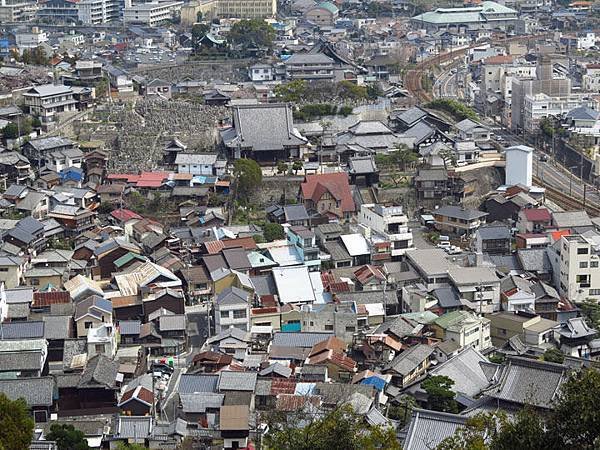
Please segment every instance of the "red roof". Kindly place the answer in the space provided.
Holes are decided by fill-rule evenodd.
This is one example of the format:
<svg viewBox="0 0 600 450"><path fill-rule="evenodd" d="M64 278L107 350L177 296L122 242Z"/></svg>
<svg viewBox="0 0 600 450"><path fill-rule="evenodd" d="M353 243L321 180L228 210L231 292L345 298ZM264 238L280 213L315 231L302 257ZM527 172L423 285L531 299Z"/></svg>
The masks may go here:
<svg viewBox="0 0 600 450"><path fill-rule="evenodd" d="M49 306L53 304L66 304L71 302L71 297L69 291L51 291L47 292L34 292L33 296L33 300L32 307L45 307Z"/></svg>
<svg viewBox="0 0 600 450"><path fill-rule="evenodd" d="M270 314L276 313L280 311L278 307L262 307L260 308L252 308L251 311L251 315Z"/></svg>
<svg viewBox="0 0 600 450"><path fill-rule="evenodd" d="M264 307L273 307L278 306L278 303L274 295L270 294L260 296L261 304Z"/></svg>
<svg viewBox="0 0 600 450"><path fill-rule="evenodd" d="M494 56L486 58L483 62L486 64L507 64L512 62L514 58L512 55L497 55L499 56Z"/></svg>
<svg viewBox="0 0 600 450"><path fill-rule="evenodd" d="M112 181L124 181L127 183L137 183L140 177L140 175L136 174L110 174L107 176L107 180Z"/></svg>
<svg viewBox="0 0 600 450"><path fill-rule="evenodd" d="M550 233L553 241L554 242L558 240L563 236L568 236L571 234L570 230L561 230L557 231L554 231Z"/></svg>
<svg viewBox="0 0 600 450"><path fill-rule="evenodd" d="M223 242L219 240L217 240L213 241L205 242L204 244L209 255L210 254L216 254L220 252L224 247L224 246Z"/></svg>
<svg viewBox="0 0 600 450"><path fill-rule="evenodd" d="M362 285L368 282L374 277L380 280L385 280L385 276L379 268L371 265L364 265L354 272L356 278Z"/></svg>
<svg viewBox="0 0 600 450"><path fill-rule="evenodd" d="M545 221L550 222L551 218L550 212L545 208L537 208L535 209L525 209L524 214L528 221L537 222L541 221Z"/></svg>
<svg viewBox="0 0 600 450"><path fill-rule="evenodd" d="M125 222L134 219L141 220L142 218L141 216L134 212L130 210L126 209L117 209L119 210L114 210L109 214L113 217L118 220L122 222Z"/></svg>
<svg viewBox="0 0 600 450"><path fill-rule="evenodd" d="M170 176L170 172L160 171L154 172L142 172L136 184L137 187L158 187L162 186L163 182L167 180Z"/></svg>
<svg viewBox="0 0 600 450"><path fill-rule="evenodd" d="M271 386L271 395L286 394L294 394L296 386L296 381L294 380L278 378L273 378Z"/></svg>
<svg viewBox="0 0 600 450"><path fill-rule="evenodd" d="M354 212L356 208L354 202L351 191L348 176L345 172L338 172L336 173L307 175L301 186L302 195L304 199L310 199L314 202L318 202L326 192L330 193L332 197L341 202L341 208L343 212Z"/></svg>

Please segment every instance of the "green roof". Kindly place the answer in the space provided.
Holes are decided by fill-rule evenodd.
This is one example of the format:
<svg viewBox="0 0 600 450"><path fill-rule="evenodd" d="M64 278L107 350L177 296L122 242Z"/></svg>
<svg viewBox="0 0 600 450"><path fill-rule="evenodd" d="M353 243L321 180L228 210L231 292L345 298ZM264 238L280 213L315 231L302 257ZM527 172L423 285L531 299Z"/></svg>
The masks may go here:
<svg viewBox="0 0 600 450"><path fill-rule="evenodd" d="M258 252L254 251L248 253L247 256L252 268L267 267L274 266L278 265L274 261Z"/></svg>
<svg viewBox="0 0 600 450"><path fill-rule="evenodd" d="M471 317L471 313L464 311L454 311L443 315L436 319L434 323L443 329L447 329L452 326L460 323L467 319Z"/></svg>
<svg viewBox="0 0 600 450"><path fill-rule="evenodd" d="M476 7L454 8L439 8L434 11L429 11L411 18L413 22L425 22L435 24L450 24L473 23L484 22L488 20L503 19L504 17L495 18L494 15L503 15L510 14L517 18L517 11L492 1L485 1Z"/></svg>
<svg viewBox="0 0 600 450"><path fill-rule="evenodd" d="M140 261L146 261L146 258L142 256L132 252L129 252L126 254L114 261L114 265L118 268L120 268L134 259L138 259Z"/></svg>
<svg viewBox="0 0 600 450"><path fill-rule="evenodd" d="M337 14L339 11L339 10L333 3L329 2L322 2L318 4L317 7L326 9L333 14Z"/></svg>

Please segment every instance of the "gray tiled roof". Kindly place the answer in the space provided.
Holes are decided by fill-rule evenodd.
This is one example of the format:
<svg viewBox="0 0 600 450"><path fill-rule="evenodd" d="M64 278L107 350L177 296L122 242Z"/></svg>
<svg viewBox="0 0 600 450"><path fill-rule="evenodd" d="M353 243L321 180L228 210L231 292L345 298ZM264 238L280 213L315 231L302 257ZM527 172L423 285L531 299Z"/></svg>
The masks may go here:
<svg viewBox="0 0 600 450"><path fill-rule="evenodd" d="M556 396L561 385L566 379L567 367L557 364L517 357L509 357L500 381L496 386L487 391L488 395L494 398L522 405L528 404L539 408L551 408L552 403Z"/></svg>
<svg viewBox="0 0 600 450"><path fill-rule="evenodd" d="M0 352L0 371L4 372L25 371L42 370L42 356L40 351L26 351L24 352Z"/></svg>
<svg viewBox="0 0 600 450"><path fill-rule="evenodd" d="M115 435L122 439L144 439L151 435L153 420L153 418L148 416L141 417L119 416L116 427Z"/></svg>
<svg viewBox="0 0 600 450"><path fill-rule="evenodd" d="M204 393L216 393L219 380L219 375L203 375L184 374L180 376L179 389L179 394Z"/></svg>
<svg viewBox="0 0 600 450"><path fill-rule="evenodd" d="M511 239L511 234L510 230L508 226L504 225L491 224L480 227L477 232L482 240L494 240Z"/></svg>
<svg viewBox="0 0 600 450"><path fill-rule="evenodd" d="M422 119L427 116L427 113L421 109L417 107L413 107L396 115L395 114L395 119L403 122L407 125L411 125Z"/></svg>
<svg viewBox="0 0 600 450"><path fill-rule="evenodd" d="M273 337L272 346L287 347L311 348L318 343L326 340L334 335L333 333L307 332L276 332Z"/></svg>
<svg viewBox="0 0 600 450"><path fill-rule="evenodd" d="M433 352L433 348L427 345L422 344L418 344L404 351L397 356L386 366L384 370L392 370L402 375L407 375L425 361Z"/></svg>
<svg viewBox="0 0 600 450"><path fill-rule="evenodd" d="M44 322L40 321L26 321L24 322L10 322L0 323L0 340L7 339L27 339L44 338Z"/></svg>
<svg viewBox="0 0 600 450"><path fill-rule="evenodd" d="M286 221L295 221L308 220L309 218L308 214L304 205L287 205L283 207Z"/></svg>
<svg viewBox="0 0 600 450"><path fill-rule="evenodd" d="M446 376L454 381L453 391L459 393L472 397L478 395L481 391L489 386L488 377L480 363L489 361L485 357L472 347L468 347L457 355L449 359L431 370L431 375L439 375Z"/></svg>
<svg viewBox="0 0 600 450"><path fill-rule="evenodd" d="M414 409L403 446L403 450L428 450L436 448L443 440L453 435L458 428L463 427L469 417L452 414L432 411L419 409Z"/></svg>
<svg viewBox="0 0 600 450"><path fill-rule="evenodd" d="M69 315L45 315L42 319L44 323L44 338L51 340L59 340L66 339L70 337L71 323L72 317Z"/></svg>
<svg viewBox="0 0 600 450"><path fill-rule="evenodd" d="M179 395L182 406L182 411L185 413L205 413L207 408L218 408L222 406L225 395L223 394L202 392L200 393L180 393Z"/></svg>
<svg viewBox="0 0 600 450"><path fill-rule="evenodd" d="M182 314L180 315L164 315L159 318L159 331L177 331L186 329L186 316Z"/></svg>
<svg viewBox="0 0 600 450"><path fill-rule="evenodd" d="M261 105L241 105L233 107L233 117L234 129L225 130L222 134L226 147L248 147L255 151L276 150L283 149L284 147L304 144L306 140L296 134L293 128L293 121L291 109L287 104L265 104Z"/></svg>
<svg viewBox="0 0 600 450"><path fill-rule="evenodd" d="M115 387L119 364L103 355L97 355L89 359L82 374L78 388L95 387L102 387L111 389Z"/></svg>
<svg viewBox="0 0 600 450"><path fill-rule="evenodd" d="M232 305L247 304L248 302L249 294L245 291L234 286L232 286L223 290L216 299L216 303L219 305Z"/></svg>
<svg viewBox="0 0 600 450"><path fill-rule="evenodd" d="M256 384L257 376L257 372L221 372L219 379L218 387L219 391L254 391Z"/></svg>
<svg viewBox="0 0 600 450"><path fill-rule="evenodd" d="M473 209L467 209L457 206L447 205L449 206L443 206L438 209L434 211L434 214L444 216L461 219L462 220L474 220L488 215L488 213Z"/></svg>
<svg viewBox="0 0 600 450"><path fill-rule="evenodd" d="M54 382L53 377L43 377L41 378L24 378L12 380L0 380L0 393L4 393L9 399L14 400L20 398L24 398L27 403L30 407L39 406L51 406L53 402Z"/></svg>
<svg viewBox="0 0 600 450"><path fill-rule="evenodd" d="M269 295L273 295L277 294L277 289L271 273L266 275L254 276L250 277L253 284L255 288L255 291L258 296Z"/></svg>

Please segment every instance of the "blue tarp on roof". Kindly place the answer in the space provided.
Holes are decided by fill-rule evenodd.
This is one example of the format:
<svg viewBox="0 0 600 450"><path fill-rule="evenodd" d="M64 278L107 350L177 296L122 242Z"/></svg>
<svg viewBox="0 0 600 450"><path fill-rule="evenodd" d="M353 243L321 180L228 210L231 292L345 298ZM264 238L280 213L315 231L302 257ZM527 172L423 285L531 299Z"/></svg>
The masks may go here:
<svg viewBox="0 0 600 450"><path fill-rule="evenodd" d="M379 377L375 376L371 376L366 378L361 381L361 384L370 385L376 388L380 392L384 390L386 384L385 380Z"/></svg>

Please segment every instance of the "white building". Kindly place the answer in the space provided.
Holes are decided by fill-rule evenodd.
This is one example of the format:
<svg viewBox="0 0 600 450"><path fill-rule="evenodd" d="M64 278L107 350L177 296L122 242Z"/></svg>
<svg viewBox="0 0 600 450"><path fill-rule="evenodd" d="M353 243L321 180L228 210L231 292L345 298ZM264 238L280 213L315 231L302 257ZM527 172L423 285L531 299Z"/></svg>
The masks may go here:
<svg viewBox="0 0 600 450"><path fill-rule="evenodd" d="M70 86L47 84L45 85L35 86L23 93L24 104L30 114L40 117L43 126L47 126L56 121L58 115L67 112L75 112L77 103L73 96L74 94L73 90Z"/></svg>
<svg viewBox="0 0 600 450"><path fill-rule="evenodd" d="M511 186L519 184L526 186L532 186L533 168L533 148L522 145L509 147L505 150L506 166L505 170L506 178L505 183L507 186Z"/></svg>
<svg viewBox="0 0 600 450"><path fill-rule="evenodd" d="M530 133L537 133L539 129L540 121L549 116L561 116L573 109L584 106L593 108L595 104L595 100L590 97L589 94L572 94L557 96L550 96L542 93L531 95L525 95L523 102L523 126L525 130Z"/></svg>
<svg viewBox="0 0 600 450"><path fill-rule="evenodd" d="M15 42L20 51L27 49L32 49L36 48L43 43L48 42L48 35L43 31L36 28L38 27L33 27L31 31L27 31L15 33Z"/></svg>
<svg viewBox="0 0 600 450"><path fill-rule="evenodd" d="M211 176L216 175L215 169L215 165L217 161L217 153L207 154L178 153L175 160L175 164L177 165L177 173L188 173L194 175L200 175Z"/></svg>
<svg viewBox="0 0 600 450"><path fill-rule="evenodd" d="M218 334L230 328L236 328L245 331L249 331L250 313L250 294L247 292L234 286L222 290L215 300L215 332Z"/></svg>
<svg viewBox="0 0 600 450"><path fill-rule="evenodd" d="M368 229L367 236L374 240L379 236L391 243L391 252L392 258L404 255L406 251L414 248L412 232L408 228L408 219L401 206L384 207L378 204L362 204L359 219L359 223Z"/></svg>
<svg viewBox="0 0 600 450"><path fill-rule="evenodd" d="M582 86L585 91L594 92L600 92L600 64L588 64L586 67L586 73L582 77Z"/></svg>
<svg viewBox="0 0 600 450"><path fill-rule="evenodd" d="M183 2L160 2L156 1L147 3L142 3L131 5L131 0L127 0L123 15L123 22L128 23L138 23L150 26L156 26L172 19L175 12L181 9Z"/></svg>
<svg viewBox="0 0 600 450"><path fill-rule="evenodd" d="M48 154L46 158L46 166L50 169L58 173L65 169L72 167L81 168L83 156L83 152L77 148L56 151Z"/></svg>
<svg viewBox="0 0 600 450"><path fill-rule="evenodd" d="M38 9L37 2L33 1L15 0L0 0L0 24L14 22L28 22L33 19Z"/></svg>
<svg viewBox="0 0 600 450"><path fill-rule="evenodd" d="M256 82L270 81L274 79L273 72L273 66L266 64L256 64L251 66L248 71L248 75L251 81Z"/></svg>
<svg viewBox="0 0 600 450"><path fill-rule="evenodd" d="M133 93L133 80L122 70L110 65L103 66L103 70L107 75L109 79L111 87L116 90L120 94L128 94Z"/></svg>
<svg viewBox="0 0 600 450"><path fill-rule="evenodd" d="M448 271L450 282L457 290L461 299L466 301L473 311L480 313L492 313L500 310L500 281L496 274L495 270L489 267L469 267L453 266Z"/></svg>
<svg viewBox="0 0 600 450"><path fill-rule="evenodd" d="M94 25L106 23L113 21L118 20L120 15L120 4L119 0L83 0L78 3L78 17L81 22L86 25Z"/></svg>
<svg viewBox="0 0 600 450"><path fill-rule="evenodd" d="M561 295L565 295L571 301L579 302L585 299L590 298L596 301L600 301L600 260L598 248L598 244L591 239L580 235L562 236L560 246L560 282L559 291Z"/></svg>
<svg viewBox="0 0 600 450"><path fill-rule="evenodd" d="M117 348L117 334L114 325L106 323L98 327L88 329L87 340L87 346L88 360L98 354L102 354L112 359L115 356Z"/></svg>
<svg viewBox="0 0 600 450"><path fill-rule="evenodd" d="M466 311L455 311L441 316L433 322L434 329L437 337L446 340L451 340L457 343L460 349L468 347L472 347L478 350L483 350L491 346L490 325L490 320L486 318L480 317L473 313Z"/></svg>

